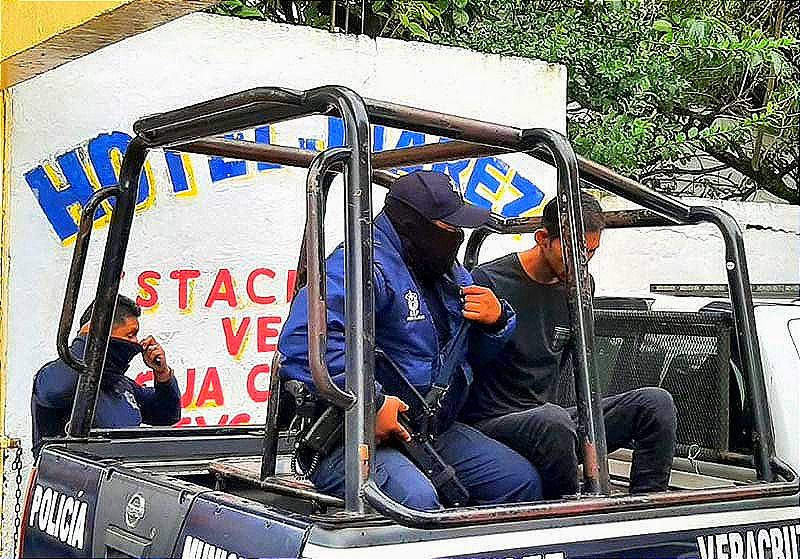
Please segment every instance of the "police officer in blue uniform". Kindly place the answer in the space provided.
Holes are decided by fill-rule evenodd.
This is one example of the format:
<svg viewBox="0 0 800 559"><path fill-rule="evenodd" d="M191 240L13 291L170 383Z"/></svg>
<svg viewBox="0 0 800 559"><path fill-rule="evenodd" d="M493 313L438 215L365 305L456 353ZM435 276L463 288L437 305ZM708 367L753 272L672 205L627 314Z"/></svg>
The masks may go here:
<svg viewBox="0 0 800 559"><path fill-rule="evenodd" d="M517 452L454 419L465 402L473 365L494 356L510 338L515 326L514 310L505 302L498 300L490 289L475 285L470 275L456 260L457 251L464 238L463 227L473 228L486 224L490 211L466 204L449 176L434 171L417 171L394 181L383 210L373 221L376 345L423 397L430 391L445 361L456 364L436 424L434 447L444 461L452 467L470 495L471 504L494 504L538 500L541 496L540 479L534 467ZM433 483L391 442L397 437L408 440L409 434L398 421L398 413L407 410L408 404L381 386L381 368L376 365L376 431L375 479L385 493L402 504L420 510L436 510L442 505ZM339 245L327 259L328 336L326 362L335 383L344 386L344 247ZM305 288L297 295L279 340L279 349L283 356L281 378L299 380L313 387L308 361L307 293ZM344 492L344 462L341 444L326 456L309 476L320 491L341 496ZM457 335L467 323L468 335Z"/></svg>
<svg viewBox="0 0 800 559"><path fill-rule="evenodd" d="M143 422L150 425L172 425L180 419L180 391L172 370L167 363L164 350L151 335L138 341L140 307L129 298L118 295L94 419L94 426L98 428L138 427ZM79 374L59 358L43 366L35 375L31 403L33 422L33 456L38 456L45 438L65 437L65 430L72 408ZM144 363L153 370L155 378L154 388L142 387L125 375L132 359L141 353ZM83 358L92 309L91 304L81 316L82 327L69 349L74 357Z"/></svg>

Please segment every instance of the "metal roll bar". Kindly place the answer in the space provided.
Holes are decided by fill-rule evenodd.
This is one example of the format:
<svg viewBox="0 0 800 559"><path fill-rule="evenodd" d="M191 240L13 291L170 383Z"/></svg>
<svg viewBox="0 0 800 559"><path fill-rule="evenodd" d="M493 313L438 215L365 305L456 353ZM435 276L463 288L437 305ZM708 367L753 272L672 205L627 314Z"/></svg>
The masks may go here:
<svg viewBox="0 0 800 559"><path fill-rule="evenodd" d="M170 146L168 149L214 156L234 157L247 160L271 162L296 167L309 167L316 153L289 147L221 137L213 137ZM412 148L402 148L372 153L372 165L374 169L390 169L428 163L432 161L444 161L487 156L510 152L511 150L490 146L483 146L461 141L427 144Z"/></svg>
<svg viewBox="0 0 800 559"><path fill-rule="evenodd" d="M134 138L128 146L122 165L118 190L115 194L116 202L112 215L97 286L84 355L84 367L78 381L70 419L67 426L67 436L74 438L87 438L93 421L112 323L137 196L139 175L146 157L146 148L140 138ZM78 291L79 285L78 281L68 281Z"/></svg>
<svg viewBox="0 0 800 559"><path fill-rule="evenodd" d="M388 517L403 525L419 529L437 529L515 521L559 518L597 513L608 513L637 510L650 510L663 507L738 501L742 500L785 496L789 499L797 495L798 486L796 477L791 470L786 470L788 477L783 481L770 484L759 484L694 491L674 491L641 495L623 495L612 497L595 496L582 499L557 502L525 503L514 505L488 505L436 511L421 511L397 504L371 480L365 485L365 492L370 503L378 513Z"/></svg>
<svg viewBox="0 0 800 559"><path fill-rule="evenodd" d="M374 359L375 331L373 269L372 212L370 125L366 108L362 99L351 90L341 87L327 87L309 91L307 95L310 106L335 106L345 125L345 145L351 151L346 159L334 152L332 159L341 159L345 170L345 333L345 390L356 397L356 404L345 410L345 461L348 466L345 472L345 506L349 513L364 514L363 486L372 471L374 447ZM317 278L310 278L311 285Z"/></svg>
<svg viewBox="0 0 800 559"><path fill-rule="evenodd" d="M307 216L305 232L307 269L309 278L307 303L308 311L308 357L312 378L320 396L339 408L348 409L356 402L356 396L351 392L345 392L333 382L326 363L327 333L327 300L324 231L323 219L326 199L321 179L327 170L338 163L346 162L352 156L352 150L348 148L332 148L316 155L309 168L307 183Z"/></svg>
<svg viewBox="0 0 800 559"><path fill-rule="evenodd" d="M95 192L87 202L81 213L78 232L76 236L71 266L68 274L56 342L58 355L68 366L78 371L84 372L85 364L83 360L73 356L69 349L69 336L73 326L80 286L82 279L96 211L104 201L110 198L119 196L121 192L118 187L108 187Z"/></svg>
<svg viewBox="0 0 800 559"><path fill-rule="evenodd" d="M759 354L741 233L730 216L712 208L689 207L595 163L575 155L565 138L556 132L539 129L526 130L360 97L345 87L327 86L304 91L275 88L258 88L142 119L133 125L136 135L125 155L100 274L86 350L84 372L79 380L68 435L85 439L91 426L136 197L139 176L148 148L163 148L283 163L303 167L311 166L314 155L289 148L205 137L314 114L338 116L344 120L347 157L340 155L345 166L346 374L345 393L356 398L345 414L345 509L349 514L363 514L366 500L390 518L407 525L436 527L497 518L519 518L578 507L570 503L508 505L486 509L477 516L470 509L428 513L412 511L385 497L371 479L374 436L374 316L371 220L371 182L389 183L392 175L372 169L384 169L509 152L523 152L557 167L561 236L564 247L571 317L574 326L576 373L587 487L590 492L608 492L604 436L597 379L594 369L593 325L580 202L580 183L598 186L626 198L663 217L662 222L648 215L653 224L713 222L725 240L734 317L748 388L756 401L753 445L759 476L767 481L793 472L776 462ZM447 137L456 141L370 154L370 124L400 127ZM74 299L81 277L88 235L77 243L61 320L74 318ZM509 219L493 218L488 229L500 232L528 231L535 226L535 218ZM324 164L318 176L308 184L326 191ZM632 212L620 212L620 221L636 227ZM745 498L756 488L736 488L738 498ZM648 502L673 502L670 497L650 496ZM478 236L469 248L477 253L482 237ZM319 244L307 256L322 258ZM793 489L769 485L765 492ZM322 275L309 279L310 285L325 279ZM598 506L607 506L609 499L597 499ZM485 510L497 511L496 515L485 517ZM318 204L316 218L322 222ZM65 345L60 332L59 346ZM330 152L318 161L332 157Z"/></svg>
<svg viewBox="0 0 800 559"><path fill-rule="evenodd" d="M485 240L491 233L508 234L519 234L532 233L542 226L542 216L534 216L522 218L503 218L493 213L487 226L472 231L467 241L464 259L464 265L469 271L478 264L480 247ZM688 225L675 222L648 210L619 210L617 211L606 211L602 214L605 228L662 227L680 225Z"/></svg>
<svg viewBox="0 0 800 559"><path fill-rule="evenodd" d="M175 151L201 154L210 156L233 157L246 160L276 163L287 166L305 168L309 167L316 154L309 151L290 147L239 140L235 140L222 137L212 137L174 145L166 149Z"/></svg>
<svg viewBox="0 0 800 559"><path fill-rule="evenodd" d="M738 346L743 370L748 372L744 376L750 398L753 415L752 443L756 468L761 479L772 482L776 477L773 471L774 459L774 437L771 424L759 345L758 346L751 289L742 233L735 220L731 215L719 208L698 206L690 209L688 220L693 223L711 223L717 226L721 232L725 243L726 263L726 271L730 288L731 304Z"/></svg>
<svg viewBox="0 0 800 559"><path fill-rule="evenodd" d="M163 147L178 143L193 141L205 137L308 115L326 112L330 107L326 105L312 106L308 96L319 90L326 90L337 86L328 86L303 92L282 88L270 87L256 88L175 110L143 118L136 122L133 127L134 131L148 147Z"/></svg>
<svg viewBox="0 0 800 559"><path fill-rule="evenodd" d="M269 398L267 402L267 410L263 429L262 456L260 474L261 481L276 474L278 450L278 421L280 410L280 366L282 357L278 351L275 351L271 365L269 385Z"/></svg>
<svg viewBox="0 0 800 559"><path fill-rule="evenodd" d="M283 151L285 157L296 157L292 149L221 138L208 138L195 142L199 138L246 127L254 122L266 124L312 114L339 116L337 108L331 104L314 106L308 101L319 88L304 92L282 88L256 88L174 111L141 119L134 126L134 130L156 148L173 144L172 149L213 155L234 154L245 159L271 160L270 148ZM374 168L389 168L513 152L526 152L532 149L526 142L524 129L368 98L363 98L370 123L393 127L406 128L459 140L375 153ZM666 217L682 216L679 221L685 221L689 211L688 206L651 190L639 183L592 161L577 155L578 167L582 178L597 186L626 197ZM544 162L553 164L552 156L545 151L528 154ZM297 166L307 167L313 155L307 153L308 162L296 161ZM244 122L238 128L230 124ZM265 111L259 118L255 116L259 111Z"/></svg>
<svg viewBox="0 0 800 559"><path fill-rule="evenodd" d="M262 460L260 477L263 481L276 473L278 450L278 418L280 411L280 379L279 372L282 356L276 351L272 364L270 380L270 396L267 406L267 411L263 433ZM310 216L308 211L297 264L292 301L307 283L308 277L308 233ZM318 216L320 220L324 220L327 199L334 178L336 174L332 168L328 172L320 173L319 187L315 187L321 197L321 201L315 206L320 209ZM386 174L386 171L375 171L373 175L373 181L377 180L379 174ZM307 155L312 155L290 147L286 148ZM320 246L324 246L324 240L319 242ZM319 277L325 277L325 273L320 273ZM325 234L323 226L321 233Z"/></svg>
<svg viewBox="0 0 800 559"><path fill-rule="evenodd" d="M523 132L522 137L531 147L541 146L547 149L554 161L557 172L557 203L559 208L561 245L566 266L566 281L572 332L572 358L574 363L578 418L578 433L583 459L583 472L586 492L593 494L608 494L610 490L606 441L602 405L602 392L595 361L594 342L594 318L591 283L588 271L588 259L586 250L577 159L567 139L560 133L547 129L531 129Z"/></svg>
<svg viewBox="0 0 800 559"><path fill-rule="evenodd" d="M345 414L345 461L358 466L346 468L345 499L348 512L363 513L362 486L370 470L374 444L374 310L372 269L371 198L370 124L364 101L350 89L337 86L326 86L301 92L280 88L258 88L143 119L134 124L134 131L153 147L191 142L201 137L313 114L338 114L345 122L345 145L352 150L352 156L346 159L345 248L345 266L348 271L345 304L346 340L345 361L347 373L345 389L357 398L358 405L350 407Z"/></svg>

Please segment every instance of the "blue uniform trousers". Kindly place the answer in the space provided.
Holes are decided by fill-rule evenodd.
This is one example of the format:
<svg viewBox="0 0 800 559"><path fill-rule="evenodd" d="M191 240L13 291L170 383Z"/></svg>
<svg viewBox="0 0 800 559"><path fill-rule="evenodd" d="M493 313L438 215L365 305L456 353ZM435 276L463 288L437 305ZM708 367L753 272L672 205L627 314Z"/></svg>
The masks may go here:
<svg viewBox="0 0 800 559"><path fill-rule="evenodd" d="M456 423L437 436L434 445L443 460L454 468L460 480L471 495L471 504L479 505L524 502L541 499L542 494L540 477L535 469L527 459L503 444L464 424ZM419 510L434 510L442 508L437 493L429 479L403 454L395 448L383 445L377 449L373 462L374 478L383 491L395 500L406 506ZM344 451L341 445L321 461L318 469L311 477L317 489L328 494L344 496Z"/></svg>

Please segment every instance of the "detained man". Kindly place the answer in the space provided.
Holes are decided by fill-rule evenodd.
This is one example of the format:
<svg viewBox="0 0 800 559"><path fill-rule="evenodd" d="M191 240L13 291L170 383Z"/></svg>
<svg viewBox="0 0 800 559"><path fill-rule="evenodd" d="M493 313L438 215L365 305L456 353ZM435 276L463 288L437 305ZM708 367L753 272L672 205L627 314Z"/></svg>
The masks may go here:
<svg viewBox="0 0 800 559"><path fill-rule="evenodd" d="M536 244L533 248L486 263L472 271L476 283L489 287L500 297L508 300L517 311L517 327L509 344L493 359L475 368L475 380L461 418L524 455L537 467L542 477L544 496L550 499L578 492L578 439L576 433L577 408L565 409L551 402L566 354L553 343L554 327L571 328L565 282L566 272L561 243L557 203L554 198L545 205L541 228L534 233ZM631 446L634 450L629 489L632 494L666 490L676 443L676 412L671 395L660 387L646 387L603 399L602 404L609 451ZM599 247L604 224L600 206L594 198L584 193L582 203L587 252L590 259Z"/></svg>

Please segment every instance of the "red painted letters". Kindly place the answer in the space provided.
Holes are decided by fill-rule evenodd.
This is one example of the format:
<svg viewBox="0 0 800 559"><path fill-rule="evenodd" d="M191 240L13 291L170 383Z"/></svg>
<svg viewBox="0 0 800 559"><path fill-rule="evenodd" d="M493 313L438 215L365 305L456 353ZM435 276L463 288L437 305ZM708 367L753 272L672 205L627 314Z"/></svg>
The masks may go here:
<svg viewBox="0 0 800 559"><path fill-rule="evenodd" d="M267 268L257 268L250 273L247 280L246 288L248 296L253 303L267 305L272 304L276 301L276 297L274 295L262 296L258 295L255 291L254 280L260 276L265 276L271 278L275 278L275 272Z"/></svg>
<svg viewBox="0 0 800 559"><path fill-rule="evenodd" d="M188 307L188 281L198 278L200 275L200 271L193 269L188 269L184 270L175 270L170 273L170 279L178 279L178 308L185 311Z"/></svg>
<svg viewBox="0 0 800 559"><path fill-rule="evenodd" d="M270 324L281 324L281 317L275 316L268 316L266 317L259 317L257 324L257 349L259 353L266 352L272 352L277 349L277 345L274 343L268 343L267 339L276 339L280 332L277 329L269 327Z"/></svg>
<svg viewBox="0 0 800 559"><path fill-rule="evenodd" d="M244 343L248 333L251 320L250 317L244 317L241 321L237 329L234 331L232 318L222 318L222 325L228 353L232 356L239 356L243 348Z"/></svg>
<svg viewBox="0 0 800 559"><path fill-rule="evenodd" d="M136 302L141 308L153 308L158 302L158 293L156 289L158 282L161 278L161 275L155 271L144 271L138 275L138 283L140 290L140 294L137 295Z"/></svg>
<svg viewBox="0 0 800 559"><path fill-rule="evenodd" d="M211 290L205 303L205 307L210 308L216 301L223 301L227 302L228 306L235 309L237 305L237 299L233 281L231 275L230 270L224 268L219 270Z"/></svg>
<svg viewBox="0 0 800 559"><path fill-rule="evenodd" d="M264 384L268 386L268 382L270 373L270 367L266 364L261 364L253 367L247 377L247 391L252 401L260 403L268 400L270 396L270 391L267 389L259 389L256 385L256 380L258 376L265 375L266 378Z"/></svg>

